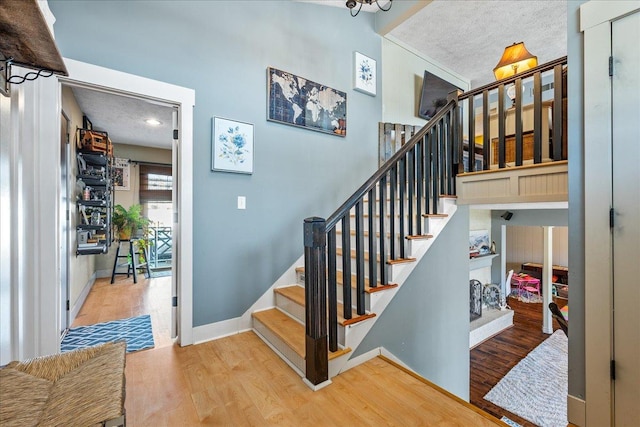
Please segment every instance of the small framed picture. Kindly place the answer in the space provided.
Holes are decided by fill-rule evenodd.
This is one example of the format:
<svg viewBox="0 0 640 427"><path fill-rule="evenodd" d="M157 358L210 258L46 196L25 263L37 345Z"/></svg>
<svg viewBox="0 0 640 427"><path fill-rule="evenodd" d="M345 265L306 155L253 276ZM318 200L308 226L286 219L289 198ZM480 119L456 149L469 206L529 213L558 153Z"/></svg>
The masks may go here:
<svg viewBox="0 0 640 427"><path fill-rule="evenodd" d="M254 142L254 124L236 121L219 117L213 117L212 124L212 171L219 171L249 174L253 174Z"/></svg>
<svg viewBox="0 0 640 427"><path fill-rule="evenodd" d="M369 95L374 96L376 95L377 78L376 67L376 61L358 52L354 52L354 89Z"/></svg>

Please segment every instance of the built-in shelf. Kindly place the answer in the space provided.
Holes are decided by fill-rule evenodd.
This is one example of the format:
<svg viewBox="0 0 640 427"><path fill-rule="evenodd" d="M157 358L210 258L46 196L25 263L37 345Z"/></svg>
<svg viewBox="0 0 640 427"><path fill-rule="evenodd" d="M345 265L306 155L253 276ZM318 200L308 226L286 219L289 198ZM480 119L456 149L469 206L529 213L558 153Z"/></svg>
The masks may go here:
<svg viewBox="0 0 640 427"><path fill-rule="evenodd" d="M488 255L484 255L472 258L470 258L470 264L469 269L474 270L491 266L493 259L500 254L490 254Z"/></svg>

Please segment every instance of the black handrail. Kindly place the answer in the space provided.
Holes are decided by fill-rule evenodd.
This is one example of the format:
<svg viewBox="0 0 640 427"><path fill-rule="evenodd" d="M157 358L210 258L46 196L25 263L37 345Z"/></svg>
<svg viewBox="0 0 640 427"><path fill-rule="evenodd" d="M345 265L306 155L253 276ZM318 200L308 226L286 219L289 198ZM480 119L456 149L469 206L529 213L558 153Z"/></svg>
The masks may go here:
<svg viewBox="0 0 640 427"><path fill-rule="evenodd" d="M483 169L489 169L491 149L497 150L499 168L506 167L507 112L513 115L515 164L522 165L524 161L522 91L523 79L533 78L533 163L544 161L542 153L548 149L549 139L542 128L543 110L542 95L541 74L553 70L554 85L553 106L553 130L551 160L566 158L566 147L562 145L564 116L561 106L566 95L562 68L567 64L565 57L539 66L524 73L463 93L450 94L448 102L439 112L368 179L328 218L306 218L304 226L305 248L306 354L306 378L315 385L328 380L328 352L338 350L338 282L342 282L343 317L347 321L353 320L352 298L358 316L365 314L365 292L375 292L377 286L391 287L385 265L391 261L405 261L405 239L426 238L431 237L423 234L422 220L437 213L441 195L455 194L456 177L464 171L464 151L469 153L469 172L475 171L475 120L474 97L482 94L482 113L480 117L482 127ZM489 91L498 91L497 120L498 148L492 147L489 128L492 124L489 115ZM464 129L460 106L465 99L468 106L468 148L465 149ZM515 88L514 106L510 109L505 106L505 87L513 83ZM342 272L338 271L338 241L342 246ZM355 227L350 224L352 213L355 220ZM355 293L352 297L352 281L355 285ZM339 223L342 236L337 238ZM352 234L356 240L352 246Z"/></svg>
<svg viewBox="0 0 640 427"><path fill-rule="evenodd" d="M340 220L355 204L359 200L373 188L378 182L384 176L414 147L417 142L421 141L424 136L432 129L436 126L441 119L451 112L451 111L457 104L456 100L451 100L421 129L387 161L358 189L330 216L326 220L326 228L328 230L337 224Z"/></svg>
<svg viewBox="0 0 640 427"><path fill-rule="evenodd" d="M454 97L437 114L387 161L326 220L315 217L306 219L304 224L305 258L305 284L306 320L315 324L306 326L306 378L315 385L328 380L328 350L338 350L337 295L339 276L337 258L337 224L342 226L342 274L343 316L347 321L353 318L351 281L355 283L355 302L357 316L365 315L365 288L374 289L379 286L396 286L387 283L386 261L405 258L404 240L416 231L421 237L423 216L436 212L440 192L453 192L454 176L458 169L455 165L461 157L453 144L456 139L457 102ZM350 220L352 209L355 217L355 266L352 279L351 257L351 229ZM388 232L385 225L386 216L390 216ZM398 222L397 233L395 225L396 218ZM385 242L389 238L388 250Z"/></svg>

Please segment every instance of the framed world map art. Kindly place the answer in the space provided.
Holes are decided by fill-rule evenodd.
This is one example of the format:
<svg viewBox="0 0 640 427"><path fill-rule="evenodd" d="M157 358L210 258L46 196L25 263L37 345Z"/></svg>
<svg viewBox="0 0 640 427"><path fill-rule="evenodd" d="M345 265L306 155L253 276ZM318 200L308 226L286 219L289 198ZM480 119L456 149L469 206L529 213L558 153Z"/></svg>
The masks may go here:
<svg viewBox="0 0 640 427"><path fill-rule="evenodd" d="M374 96L376 95L376 88L377 84L376 73L376 61L358 52L354 52L354 89L361 92Z"/></svg>
<svg viewBox="0 0 640 427"><path fill-rule="evenodd" d="M347 124L346 114L347 110L347 97L346 93L278 69L268 67L268 120L339 136L346 136Z"/></svg>

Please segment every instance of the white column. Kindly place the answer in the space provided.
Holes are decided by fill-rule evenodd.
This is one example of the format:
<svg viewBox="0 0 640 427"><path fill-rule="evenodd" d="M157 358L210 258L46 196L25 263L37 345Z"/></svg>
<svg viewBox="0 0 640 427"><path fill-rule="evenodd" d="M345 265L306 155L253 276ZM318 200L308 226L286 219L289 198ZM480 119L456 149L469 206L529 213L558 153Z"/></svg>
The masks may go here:
<svg viewBox="0 0 640 427"><path fill-rule="evenodd" d="M550 302L552 302L552 279L553 265L552 261L553 257L553 239L552 235L553 229L552 225L543 227L544 251L542 280L543 286L542 291L543 297L542 312L543 324L542 329L543 333L549 334L553 333L552 316L548 307Z"/></svg>

